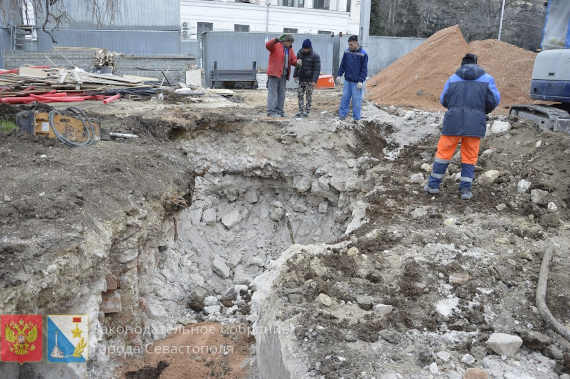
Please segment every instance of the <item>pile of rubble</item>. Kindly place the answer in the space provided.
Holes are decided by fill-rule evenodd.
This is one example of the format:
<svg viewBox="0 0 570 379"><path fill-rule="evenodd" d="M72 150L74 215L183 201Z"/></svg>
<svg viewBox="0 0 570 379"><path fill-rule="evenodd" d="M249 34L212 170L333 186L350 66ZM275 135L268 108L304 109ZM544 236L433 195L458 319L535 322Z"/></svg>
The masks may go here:
<svg viewBox="0 0 570 379"><path fill-rule="evenodd" d="M35 312L89 313L90 323L90 365L61 365L62 377L112 377L122 373L139 373L149 361L162 377L178 377L189 371L225 377L251 371L253 376L273 378L295 377L413 379L513 378L568 379L569 346L545 323L534 301L540 266L546 246L556 246L546 300L553 315L567 326L570 228L569 166L570 135L545 132L495 116L484 139L471 202L460 201L457 190L460 159L454 157L439 196L429 196L422 192L433 157L443 113L364 105L365 120L355 123L333 121L329 113L303 120L263 121L263 111L256 118L252 108L201 104L192 107L123 101L103 107L96 103L80 104L110 124L140 134L137 143L101 144L97 149L71 150L11 136L0 146L1 176L11 179L0 190L1 233L0 254L14 264L3 267L0 304L8 313ZM248 323L256 340L227 335L214 341L239 344L240 355L148 355L144 345L197 344L204 340L181 340L184 334L162 341L173 327L189 328L211 324ZM0 377L42 376L54 369L43 363L19 366L0 363ZM143 347L138 355L116 356L107 353L115 346ZM103 332L126 326L151 333L113 334Z"/></svg>
<svg viewBox="0 0 570 379"><path fill-rule="evenodd" d="M34 102L48 103L61 102L74 102L88 100L103 100L107 103L118 98L121 94L142 95L151 95L157 92L153 89L158 79L133 76L121 76L110 74L100 74L90 73L76 67L72 69L44 66L23 66L18 69L0 71L0 103L17 104L28 104Z"/></svg>

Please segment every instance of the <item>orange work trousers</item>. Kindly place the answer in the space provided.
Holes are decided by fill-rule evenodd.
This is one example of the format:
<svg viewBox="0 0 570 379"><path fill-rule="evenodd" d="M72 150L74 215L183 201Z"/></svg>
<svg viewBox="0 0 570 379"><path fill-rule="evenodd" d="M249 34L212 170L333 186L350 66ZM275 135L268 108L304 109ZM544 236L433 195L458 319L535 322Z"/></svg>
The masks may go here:
<svg viewBox="0 0 570 379"><path fill-rule="evenodd" d="M480 147L480 137L451 136L441 135L438 144L436 158L448 161L452 159L457 147L458 143L461 142L461 162L467 164L476 165L478 159L478 155Z"/></svg>

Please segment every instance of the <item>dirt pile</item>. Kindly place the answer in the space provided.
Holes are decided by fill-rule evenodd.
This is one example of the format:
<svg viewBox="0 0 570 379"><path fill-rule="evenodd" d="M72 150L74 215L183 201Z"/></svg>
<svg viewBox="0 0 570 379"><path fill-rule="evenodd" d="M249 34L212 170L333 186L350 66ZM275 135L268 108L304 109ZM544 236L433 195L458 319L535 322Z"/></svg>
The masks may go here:
<svg viewBox="0 0 570 379"><path fill-rule="evenodd" d="M371 79L369 85L369 99L379 104L409 106L430 110L444 110L439 103L439 97L446 81L457 69L463 55L469 52L479 55L479 64L495 78L502 97L500 109L504 109L515 103L529 103L533 101L528 96L533 65L536 54L504 42L493 40L477 41L467 44L458 26L454 26L442 30L432 36L416 49L401 58Z"/></svg>
<svg viewBox="0 0 570 379"><path fill-rule="evenodd" d="M468 45L464 39L459 26L454 26L442 30L432 36L421 45L408 54L402 57L370 80L369 99L380 104L390 104L405 105L428 109L439 109L439 96L447 79L457 68L457 63L468 49Z"/></svg>
<svg viewBox="0 0 570 379"><path fill-rule="evenodd" d="M494 77L498 88L501 93L502 97L500 108L504 108L514 104L531 103L534 101L529 97L532 72L536 53L529 51L501 41L493 40L485 40L483 41L474 41L470 43L469 48L470 52L476 54L479 58L480 65L490 74Z"/></svg>

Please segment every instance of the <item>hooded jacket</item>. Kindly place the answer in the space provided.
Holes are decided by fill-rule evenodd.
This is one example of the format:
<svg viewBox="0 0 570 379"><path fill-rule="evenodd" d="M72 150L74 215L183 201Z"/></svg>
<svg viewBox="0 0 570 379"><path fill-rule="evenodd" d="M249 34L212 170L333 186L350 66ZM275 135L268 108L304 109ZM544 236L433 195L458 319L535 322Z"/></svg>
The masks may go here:
<svg viewBox="0 0 570 379"><path fill-rule="evenodd" d="M276 39L272 39L266 43L266 49L270 52L267 72L268 76L272 76L274 77L281 78L283 74L285 52L283 44ZM288 81L290 76L291 66L297 65L297 59L293 49L289 47L288 52L289 61L287 64L287 70L286 77Z"/></svg>
<svg viewBox="0 0 570 379"><path fill-rule="evenodd" d="M485 72L481 67L475 64L467 64L461 66L448 80L445 85L442 93L440 99L441 104L448 109L444 117L442 134L450 136L461 136L484 137L486 133L486 114L491 112L497 107L500 102L500 94L497 88L493 77Z"/></svg>
<svg viewBox="0 0 570 379"><path fill-rule="evenodd" d="M309 53L304 53L302 49L297 52L297 59L302 59L302 64L300 68L296 68L294 73L294 77L299 79L300 82L317 82L320 74L321 66L320 56L314 52L312 48Z"/></svg>

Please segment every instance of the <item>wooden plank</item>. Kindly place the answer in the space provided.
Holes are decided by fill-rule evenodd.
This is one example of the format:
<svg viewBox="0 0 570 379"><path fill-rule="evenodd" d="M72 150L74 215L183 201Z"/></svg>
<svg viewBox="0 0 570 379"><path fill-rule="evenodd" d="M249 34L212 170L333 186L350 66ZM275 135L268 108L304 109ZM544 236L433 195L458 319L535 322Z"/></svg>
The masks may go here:
<svg viewBox="0 0 570 379"><path fill-rule="evenodd" d="M90 76L89 77L101 79L114 81L128 83L132 84L136 84L140 81L135 80L131 80L120 76L114 75L102 75L90 73L86 73Z"/></svg>
<svg viewBox="0 0 570 379"><path fill-rule="evenodd" d="M144 77L132 75L122 75L123 78L129 79L134 81L143 82L159 82L160 80L160 79L153 77Z"/></svg>
<svg viewBox="0 0 570 379"><path fill-rule="evenodd" d="M21 66L19 69L19 76L35 78L47 78L48 74L42 69L34 68L25 66Z"/></svg>

